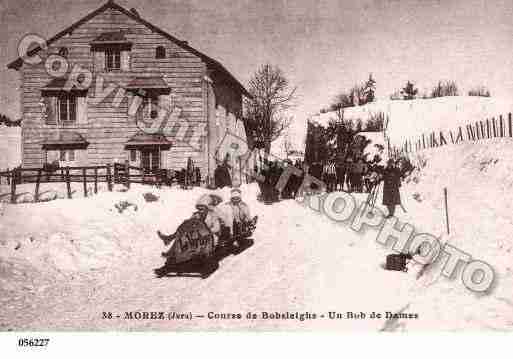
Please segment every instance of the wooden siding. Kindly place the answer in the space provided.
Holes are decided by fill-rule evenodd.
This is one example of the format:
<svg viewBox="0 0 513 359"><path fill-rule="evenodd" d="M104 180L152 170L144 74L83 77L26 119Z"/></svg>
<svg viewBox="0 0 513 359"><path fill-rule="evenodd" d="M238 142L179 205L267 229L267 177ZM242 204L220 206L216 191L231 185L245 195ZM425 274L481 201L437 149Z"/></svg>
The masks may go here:
<svg viewBox="0 0 513 359"><path fill-rule="evenodd" d="M69 35L64 36L51 45L48 50L38 53L44 58L50 54L57 54L60 47L66 47L69 53L68 58L73 65L77 65L92 72L95 70L93 53L90 48L89 42L104 32L122 30L126 32L126 38L133 43L131 54L130 71L108 72L96 72L94 76L103 76L105 89L111 82L125 87L134 77L161 75L172 90L169 100L173 105L181 108L181 115L177 122L198 124L205 123L203 78L206 72L206 66L200 58L186 51L161 35L153 32L149 28L114 9L108 9L77 28ZM95 98L96 84L95 81L90 87L87 99L87 119L82 123L61 127L60 131L71 131L81 133L91 143L84 152L77 151L77 165L100 165L117 160L129 159L129 151L125 151L125 142L138 131L135 119L128 115L129 98L125 95L118 107L112 105L117 89L98 104ZM42 117L41 90L52 78L47 74L43 64L38 65L24 65L20 70L22 75L23 151L23 165L29 167L43 165L44 157L41 142L46 136L58 130L57 125L46 125ZM163 152L162 164L167 168L178 169L184 167L188 157L192 157L196 164L202 167L202 173L206 175L206 145L200 151L196 151L186 144L169 137L174 144L171 150ZM164 46L166 50L166 59L155 59L155 50L157 46Z"/></svg>

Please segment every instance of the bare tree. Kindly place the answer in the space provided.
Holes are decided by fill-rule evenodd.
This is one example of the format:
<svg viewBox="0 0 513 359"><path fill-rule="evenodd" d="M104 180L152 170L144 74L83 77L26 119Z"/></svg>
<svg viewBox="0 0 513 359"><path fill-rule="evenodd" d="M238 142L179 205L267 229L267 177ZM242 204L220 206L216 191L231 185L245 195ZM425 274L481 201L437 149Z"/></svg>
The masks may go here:
<svg viewBox="0 0 513 359"><path fill-rule="evenodd" d="M265 64L256 71L249 83L248 91L252 98L245 99L245 111L246 125L250 128L249 134L257 147L264 148L266 153L270 153L272 142L279 138L285 129L290 125L291 119L286 113L291 106L297 88L291 88L288 80L280 69L269 64Z"/></svg>
<svg viewBox="0 0 513 359"><path fill-rule="evenodd" d="M449 96L458 96L459 93L457 85L454 81L439 81L437 86L434 87L431 92L431 96L432 98Z"/></svg>

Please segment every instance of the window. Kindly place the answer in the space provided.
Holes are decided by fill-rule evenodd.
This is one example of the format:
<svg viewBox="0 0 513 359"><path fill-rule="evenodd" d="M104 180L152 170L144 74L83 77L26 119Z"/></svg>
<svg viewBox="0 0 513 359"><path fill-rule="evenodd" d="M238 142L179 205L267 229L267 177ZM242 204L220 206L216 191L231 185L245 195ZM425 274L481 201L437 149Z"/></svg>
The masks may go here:
<svg viewBox="0 0 513 359"><path fill-rule="evenodd" d="M76 98L73 94L69 94L58 97L58 109L59 113L58 116L60 123L76 123Z"/></svg>
<svg viewBox="0 0 513 359"><path fill-rule="evenodd" d="M121 50L110 49L105 51L105 68L107 71L111 71L120 70L121 68Z"/></svg>
<svg viewBox="0 0 513 359"><path fill-rule="evenodd" d="M59 161L62 162L71 162L75 161L75 150L60 150L59 153ZM48 158L52 157L51 155L47 155Z"/></svg>
<svg viewBox="0 0 513 359"><path fill-rule="evenodd" d="M159 106L159 102L158 97L145 97L143 103L144 107L143 108L144 113L143 114L143 118L146 120L153 120L157 118L158 116Z"/></svg>
<svg viewBox="0 0 513 359"><path fill-rule="evenodd" d="M156 49L156 59L165 59L166 57L166 51L164 47L162 46L158 46Z"/></svg>
<svg viewBox="0 0 513 359"><path fill-rule="evenodd" d="M145 169L148 172L157 171L160 167L159 154L159 150L157 149L152 149L150 150L142 150L141 153L141 167Z"/></svg>
<svg viewBox="0 0 513 359"><path fill-rule="evenodd" d="M137 154L136 150L132 149L130 152L130 161L135 162L137 158Z"/></svg>

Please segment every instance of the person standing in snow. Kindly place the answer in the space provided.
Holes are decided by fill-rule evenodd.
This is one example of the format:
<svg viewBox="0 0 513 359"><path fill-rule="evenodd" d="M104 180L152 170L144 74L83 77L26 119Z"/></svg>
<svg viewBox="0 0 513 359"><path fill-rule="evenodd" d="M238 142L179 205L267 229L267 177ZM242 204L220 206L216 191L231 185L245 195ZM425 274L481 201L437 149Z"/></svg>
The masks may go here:
<svg viewBox="0 0 513 359"><path fill-rule="evenodd" d="M335 165L333 161L329 161L327 164L327 168L326 169L327 173L326 180L327 190L328 192L332 192L336 190L336 170Z"/></svg>
<svg viewBox="0 0 513 359"><path fill-rule="evenodd" d="M383 187L383 204L387 207L388 211L388 215L385 217L388 218L394 216L396 205L400 205L401 203L399 188L401 185L401 172L396 166L393 159L388 159L387 166L384 170L383 175L384 186Z"/></svg>
<svg viewBox="0 0 513 359"><path fill-rule="evenodd" d="M336 176L337 180L336 189L344 192L344 188L346 176L346 167L345 158L341 156L340 155L337 159L336 170Z"/></svg>
<svg viewBox="0 0 513 359"><path fill-rule="evenodd" d="M231 167L228 162L228 157L226 157L221 164L218 165L214 172L215 189L216 188L232 187L232 182L230 174L230 171Z"/></svg>
<svg viewBox="0 0 513 359"><path fill-rule="evenodd" d="M230 227L230 231L232 236L242 233L244 225L251 220L249 207L242 199L242 194L240 189L237 188L233 189L232 188L230 201L224 204L224 209L230 213L230 217L233 219L232 223L226 223L226 225Z"/></svg>

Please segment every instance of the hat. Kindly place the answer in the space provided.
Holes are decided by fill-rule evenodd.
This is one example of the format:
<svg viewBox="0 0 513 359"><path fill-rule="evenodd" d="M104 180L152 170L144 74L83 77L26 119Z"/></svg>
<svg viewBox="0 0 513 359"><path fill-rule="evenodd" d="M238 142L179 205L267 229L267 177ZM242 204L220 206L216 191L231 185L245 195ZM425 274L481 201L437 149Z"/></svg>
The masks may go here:
<svg viewBox="0 0 513 359"><path fill-rule="evenodd" d="M196 206L204 206L208 207L212 205L212 198L207 194L203 195L197 200Z"/></svg>
<svg viewBox="0 0 513 359"><path fill-rule="evenodd" d="M241 198L241 194L242 194L240 189L239 189L236 188L231 190L231 198Z"/></svg>

